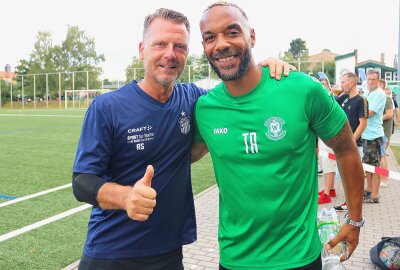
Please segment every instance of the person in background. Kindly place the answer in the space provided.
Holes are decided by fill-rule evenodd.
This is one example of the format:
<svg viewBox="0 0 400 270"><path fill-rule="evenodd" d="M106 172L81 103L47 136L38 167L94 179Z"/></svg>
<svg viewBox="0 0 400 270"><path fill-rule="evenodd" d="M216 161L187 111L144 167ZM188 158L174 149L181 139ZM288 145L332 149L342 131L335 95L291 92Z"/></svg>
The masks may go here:
<svg viewBox="0 0 400 270"><path fill-rule="evenodd" d="M398 98L397 94L389 89L391 91L391 95L394 103L394 113L395 115L393 127L392 134L394 133L394 129L400 125L400 111L397 96Z"/></svg>
<svg viewBox="0 0 400 270"><path fill-rule="evenodd" d="M336 197L336 191L334 187L334 181L337 168L336 161L330 159L326 157L317 157L321 161L324 178L324 189L320 191L319 190L318 204L324 204L332 202L332 197ZM322 139L318 139L317 147L321 150L326 152L333 153L333 150L327 146L325 144ZM331 88L329 80L327 77L322 77L318 79L323 85L326 90L331 93Z"/></svg>
<svg viewBox="0 0 400 270"><path fill-rule="evenodd" d="M386 100L384 113L382 117L384 131L383 144L381 148L381 168L386 169L388 168L387 164L386 155L386 150L389 144L392 133L393 125L394 111L394 107L393 100L391 96L391 91L386 88L386 80L380 79L379 83L379 87L385 92L386 96ZM379 176L381 180L380 185L381 188L386 188L388 185L388 178L384 176L380 175Z"/></svg>
<svg viewBox="0 0 400 270"><path fill-rule="evenodd" d="M341 87L343 90L344 94L337 99L338 104L342 107L348 119L353 135L354 139L356 142L361 159L363 155L363 150L362 145L361 136L365 129L367 125L368 113L368 103L367 99L359 94L357 87L358 77L355 73L351 72L342 75L341 80ZM347 205L345 200L341 205L333 207L336 211L347 211Z"/></svg>
<svg viewBox="0 0 400 270"><path fill-rule="evenodd" d="M363 158L363 162L372 166L380 167L382 154L381 149L383 142L384 132L382 119L386 102L386 96L382 89L379 86L379 81L380 75L379 71L371 70L367 74L367 84L369 91L366 96L369 108L369 115L366 128L362 134ZM366 176L367 184L363 199L365 203L379 203L380 199L379 191L380 185L380 178L378 174L369 172L366 172Z"/></svg>

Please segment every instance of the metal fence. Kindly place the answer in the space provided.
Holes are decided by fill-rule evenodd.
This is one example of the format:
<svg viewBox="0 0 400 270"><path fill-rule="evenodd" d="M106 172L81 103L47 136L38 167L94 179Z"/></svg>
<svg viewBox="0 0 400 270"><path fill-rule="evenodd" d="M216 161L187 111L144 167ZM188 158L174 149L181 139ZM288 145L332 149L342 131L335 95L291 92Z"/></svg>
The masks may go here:
<svg viewBox="0 0 400 270"><path fill-rule="evenodd" d="M126 82L101 80L98 72L82 71L76 71L74 72L66 71L64 72L45 73L37 74L17 75L14 81L0 81L0 108L20 109L31 108L60 108L64 107L63 102L65 98L65 91L70 90L101 89L117 89Z"/></svg>
<svg viewBox="0 0 400 270"><path fill-rule="evenodd" d="M63 72L58 72L35 74L17 75L15 80L11 82L0 80L0 108L21 109L56 108L60 109L65 107L64 103L67 98L65 91L73 91L97 89L112 90L120 88L127 81L112 81L99 79L102 75L94 71L65 71ZM216 74L211 68L209 64L203 65L187 65L177 82L199 82L198 86L208 89L213 88L219 79ZM131 68L128 72L129 79L133 79L139 81L143 79L144 75L144 68ZM306 69L302 65L309 65L313 63L303 61L294 63L299 71ZM319 62L321 67L318 69L324 70L324 62Z"/></svg>

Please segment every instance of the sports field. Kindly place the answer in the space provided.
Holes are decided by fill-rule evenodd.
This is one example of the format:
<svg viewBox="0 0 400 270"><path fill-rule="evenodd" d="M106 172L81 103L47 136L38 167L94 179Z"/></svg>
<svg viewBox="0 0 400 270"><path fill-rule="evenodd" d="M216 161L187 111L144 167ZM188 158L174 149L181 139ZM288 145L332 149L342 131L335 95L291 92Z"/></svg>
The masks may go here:
<svg viewBox="0 0 400 270"><path fill-rule="evenodd" d="M0 269L60 269L79 259L86 234L86 228L90 210L85 204L77 202L72 194L71 183L71 170L85 110L10 110L2 109L0 113ZM206 156L192 167L193 187L196 194L215 183L210 157Z"/></svg>

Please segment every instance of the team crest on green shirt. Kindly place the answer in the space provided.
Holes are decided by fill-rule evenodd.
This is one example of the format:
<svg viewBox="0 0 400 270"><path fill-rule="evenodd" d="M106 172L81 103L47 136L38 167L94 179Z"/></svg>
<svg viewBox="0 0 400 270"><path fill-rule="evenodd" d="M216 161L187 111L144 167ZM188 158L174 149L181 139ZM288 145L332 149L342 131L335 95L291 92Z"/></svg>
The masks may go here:
<svg viewBox="0 0 400 270"><path fill-rule="evenodd" d="M274 141L282 139L286 134L286 129L285 125L286 125L285 121L282 118L274 116L275 117L270 117L266 120L264 124L267 128L267 132L265 132L266 137Z"/></svg>

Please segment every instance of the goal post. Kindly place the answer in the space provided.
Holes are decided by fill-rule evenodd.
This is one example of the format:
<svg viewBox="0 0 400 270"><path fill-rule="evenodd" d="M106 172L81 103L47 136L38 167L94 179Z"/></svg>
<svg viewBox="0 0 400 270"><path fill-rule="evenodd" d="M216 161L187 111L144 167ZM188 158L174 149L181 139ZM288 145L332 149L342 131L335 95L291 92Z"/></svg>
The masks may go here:
<svg viewBox="0 0 400 270"><path fill-rule="evenodd" d="M90 104L94 99L96 96L112 91L111 89L86 89L82 90L65 90L64 101L65 99L65 109L75 109L88 108Z"/></svg>

